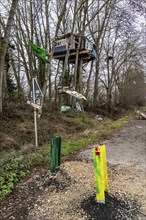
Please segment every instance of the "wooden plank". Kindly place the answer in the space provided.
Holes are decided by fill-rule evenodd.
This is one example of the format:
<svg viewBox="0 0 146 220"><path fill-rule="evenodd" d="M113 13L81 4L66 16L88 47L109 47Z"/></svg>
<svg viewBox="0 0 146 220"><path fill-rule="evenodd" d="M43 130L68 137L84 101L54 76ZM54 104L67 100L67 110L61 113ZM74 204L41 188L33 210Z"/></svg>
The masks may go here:
<svg viewBox="0 0 146 220"><path fill-rule="evenodd" d="M79 57L80 55L83 56L91 56L90 53L90 51L88 50L81 50L83 51L79 51ZM66 54L65 52L65 54L61 54L55 55L52 57L55 59L61 59L65 58ZM70 52L69 50L69 57L76 56L77 51L73 52Z"/></svg>

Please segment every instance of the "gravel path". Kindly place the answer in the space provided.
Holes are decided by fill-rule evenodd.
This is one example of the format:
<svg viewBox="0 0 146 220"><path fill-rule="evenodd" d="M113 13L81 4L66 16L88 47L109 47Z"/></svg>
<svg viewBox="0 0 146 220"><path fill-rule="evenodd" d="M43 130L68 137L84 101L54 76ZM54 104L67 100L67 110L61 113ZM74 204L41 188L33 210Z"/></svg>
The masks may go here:
<svg viewBox="0 0 146 220"><path fill-rule="evenodd" d="M146 220L145 193L145 155L146 121L138 120L130 123L119 132L115 134L108 140L104 141L107 147L108 172L109 182L109 194L106 194L106 205L96 203L95 198L95 183L93 169L92 148L95 146L89 146L87 150L81 151L68 156L62 164L61 169L56 176L52 177L50 176L48 167L35 168L28 179L18 184L16 188L12 194L1 208L0 213L0 219L33 220L113 220Z"/></svg>

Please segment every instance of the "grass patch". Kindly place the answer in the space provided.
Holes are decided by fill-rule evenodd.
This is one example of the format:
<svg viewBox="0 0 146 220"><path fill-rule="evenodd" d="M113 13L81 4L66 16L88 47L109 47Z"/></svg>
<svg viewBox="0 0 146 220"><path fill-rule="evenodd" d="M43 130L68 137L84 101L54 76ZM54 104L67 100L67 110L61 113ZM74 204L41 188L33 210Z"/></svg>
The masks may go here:
<svg viewBox="0 0 146 220"><path fill-rule="evenodd" d="M125 125L131 120L133 119L133 115L129 115L115 121L110 120L108 119L99 125L96 126L92 128L93 132L93 135L88 136L83 138L77 139L79 140L74 140L66 141L62 143L62 155L64 156L68 155L68 154L78 150L82 148L86 148L87 146L87 145L101 142L102 141L108 136L122 128ZM96 135L94 131L96 128L97 130Z"/></svg>

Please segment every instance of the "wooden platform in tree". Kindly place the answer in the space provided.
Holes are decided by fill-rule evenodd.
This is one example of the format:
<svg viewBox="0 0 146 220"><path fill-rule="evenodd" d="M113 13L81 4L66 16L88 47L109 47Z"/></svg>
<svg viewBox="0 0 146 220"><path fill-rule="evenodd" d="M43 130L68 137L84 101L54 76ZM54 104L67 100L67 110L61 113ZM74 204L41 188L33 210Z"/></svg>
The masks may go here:
<svg viewBox="0 0 146 220"><path fill-rule="evenodd" d="M88 62L96 58L91 54L92 53L88 50L80 50L79 53L79 59L82 59L84 63L85 62ZM77 50L70 50L69 53L69 57L68 59L69 63L75 63L76 56L77 52ZM61 53L63 54L58 53L60 54L55 54L53 57L54 59L63 60L65 59L66 53Z"/></svg>

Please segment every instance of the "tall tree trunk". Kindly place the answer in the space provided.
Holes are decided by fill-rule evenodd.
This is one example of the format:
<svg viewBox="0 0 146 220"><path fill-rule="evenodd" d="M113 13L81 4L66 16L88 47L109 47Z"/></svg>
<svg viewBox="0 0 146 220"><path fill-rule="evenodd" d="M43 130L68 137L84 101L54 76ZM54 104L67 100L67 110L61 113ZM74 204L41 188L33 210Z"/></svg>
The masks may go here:
<svg viewBox="0 0 146 220"><path fill-rule="evenodd" d="M80 59L78 67L78 72L77 85L77 90L80 92L78 93L82 93L82 75L83 69L82 68L83 64L83 60L81 59Z"/></svg>
<svg viewBox="0 0 146 220"><path fill-rule="evenodd" d="M61 11L59 16L58 17L58 21L56 27L54 39L57 39L56 38L58 34L59 28L61 23L66 11L67 0L64 0L64 3ZM47 88L48 82L51 72L51 65L48 65L48 68L45 79L43 86L42 91L44 95L46 94L46 90ZM50 62L52 60L55 47L55 40L54 41L52 45L51 52L49 59ZM43 106L44 101L44 97L42 97L41 103ZM41 111L40 112L41 114Z"/></svg>
<svg viewBox="0 0 146 220"><path fill-rule="evenodd" d="M5 31L5 33L4 37L1 41L0 46L0 112L2 113L3 98L2 93L3 77L4 72L4 68L5 56L7 51L9 39L10 37L10 33L14 22L14 18L16 11L16 10L18 3L19 0L13 0L11 6L10 13L9 11L9 16L7 24Z"/></svg>
<svg viewBox="0 0 146 220"><path fill-rule="evenodd" d="M89 75L87 82L86 96L86 97L88 101L89 96L90 86L90 82L93 68L94 61L91 62L91 63Z"/></svg>
<svg viewBox="0 0 146 220"><path fill-rule="evenodd" d="M109 62L107 59L107 76L108 80L107 85L107 107L109 112L111 112L112 106L111 107L112 103L112 80L110 76L110 71ZM108 58L108 53L107 56Z"/></svg>
<svg viewBox="0 0 146 220"><path fill-rule="evenodd" d="M94 88L93 101L93 105L96 106L98 99L98 90L99 76L99 61L96 62L95 71L95 77Z"/></svg>

